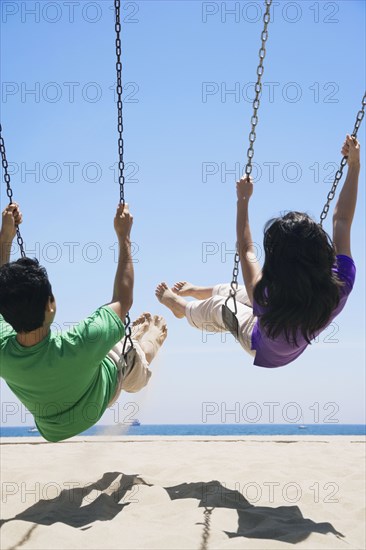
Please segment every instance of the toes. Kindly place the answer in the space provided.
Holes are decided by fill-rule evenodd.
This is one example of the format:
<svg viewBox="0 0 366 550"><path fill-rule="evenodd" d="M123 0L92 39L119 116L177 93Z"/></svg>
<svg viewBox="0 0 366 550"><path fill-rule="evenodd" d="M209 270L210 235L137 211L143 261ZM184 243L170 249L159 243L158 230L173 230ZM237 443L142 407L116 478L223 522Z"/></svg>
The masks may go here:
<svg viewBox="0 0 366 550"><path fill-rule="evenodd" d="M181 291L182 289L186 283L187 282L183 282L182 281L178 282L174 285L172 290L176 293L179 293L180 289Z"/></svg>
<svg viewBox="0 0 366 550"><path fill-rule="evenodd" d="M145 312L139 316L132 324L133 327L137 333L140 333L148 328L152 320L152 316L149 312Z"/></svg>
<svg viewBox="0 0 366 550"><path fill-rule="evenodd" d="M166 340L168 333L167 325L165 325L162 327L161 334L161 340L162 342Z"/></svg>
<svg viewBox="0 0 366 550"><path fill-rule="evenodd" d="M133 320L132 326L136 326L141 324L142 322L143 324L144 318L144 314L140 315L134 322Z"/></svg>
<svg viewBox="0 0 366 550"><path fill-rule="evenodd" d="M161 296L168 288L167 284L164 281L157 286L156 293L157 296Z"/></svg>

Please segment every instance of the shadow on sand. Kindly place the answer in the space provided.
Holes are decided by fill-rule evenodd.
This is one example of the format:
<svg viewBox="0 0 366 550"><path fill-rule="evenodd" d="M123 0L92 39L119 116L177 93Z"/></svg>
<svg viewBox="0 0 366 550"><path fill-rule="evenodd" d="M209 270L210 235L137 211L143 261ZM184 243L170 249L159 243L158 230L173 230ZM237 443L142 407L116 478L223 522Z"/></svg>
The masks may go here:
<svg viewBox="0 0 366 550"><path fill-rule="evenodd" d="M165 488L172 500L183 499L199 499L199 506L212 511L217 508L235 509L238 515L238 528L236 532L224 531L229 538L240 537L276 540L294 544L303 541L312 533L326 534L331 533L340 538L345 537L329 523L316 523L309 519L304 518L298 506L282 506L275 508L264 506L257 506L251 505L239 491L228 489L218 481L209 482L185 483L172 487Z"/></svg>
<svg viewBox="0 0 366 550"><path fill-rule="evenodd" d="M126 475L119 472L109 472L104 474L102 478L96 482L83 487L62 490L58 497L48 500L40 500L26 510L7 520L0 520L0 526L10 521L21 520L43 525L51 525L60 522L76 528L81 528L98 521L110 521L131 503L123 503L124 496L137 485L149 485L136 475ZM95 490L98 495L93 501L90 494ZM118 482L115 481L122 476Z"/></svg>
<svg viewBox="0 0 366 550"><path fill-rule="evenodd" d="M332 534L339 538L344 537L329 523L316 523L309 519L304 518L298 506L288 506L272 507L251 505L239 491L228 489L217 481L185 483L176 486L164 488L172 501L183 499L195 499L199 501L199 506L209 512L209 521L211 521L212 513L217 507L236 510L238 517L238 528L236 532L224 531L229 538L240 537L276 540L294 544L304 540L312 533ZM101 479L85 487L63 490L58 497L50 500L41 500L14 517L0 521L0 526L14 520L21 520L40 525L50 525L60 522L75 528L89 529L95 521L108 521L113 519L127 506L133 502L122 502L127 493L139 485L152 486L137 475L126 475L119 472L108 472L103 475ZM206 531L210 528L206 512ZM92 500L92 491L97 491L97 496Z"/></svg>

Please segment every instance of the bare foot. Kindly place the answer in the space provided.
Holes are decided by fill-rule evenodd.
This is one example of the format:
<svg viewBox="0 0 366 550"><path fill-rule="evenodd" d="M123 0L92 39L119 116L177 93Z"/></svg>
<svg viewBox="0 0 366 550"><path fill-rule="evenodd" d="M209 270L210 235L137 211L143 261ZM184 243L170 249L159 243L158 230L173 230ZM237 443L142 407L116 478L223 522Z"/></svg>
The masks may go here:
<svg viewBox="0 0 366 550"><path fill-rule="evenodd" d="M176 294L183 297L184 296L194 296L197 289L197 287L191 283L184 281L179 281L181 282L177 282L172 288L172 291Z"/></svg>
<svg viewBox="0 0 366 550"><path fill-rule="evenodd" d="M143 336L139 342L145 354L148 363L150 364L153 360L157 354L160 348L163 344L167 336L167 327L165 319L163 317L155 315L149 325L147 332Z"/></svg>
<svg viewBox="0 0 366 550"><path fill-rule="evenodd" d="M161 316L155 315L153 319L154 327L155 325L156 337L156 342L160 345L158 346L162 346L167 336L168 331L167 326L165 319Z"/></svg>
<svg viewBox="0 0 366 550"><path fill-rule="evenodd" d="M144 312L134 321L133 321L132 325L135 326L143 323L146 319L150 321L152 320L152 316L150 313L146 312Z"/></svg>
<svg viewBox="0 0 366 550"><path fill-rule="evenodd" d="M132 337L135 339L140 340L143 336L148 330L150 325L152 322L152 317L150 313L144 313L132 323Z"/></svg>
<svg viewBox="0 0 366 550"><path fill-rule="evenodd" d="M167 336L167 325L165 320L162 316L155 315L152 319L151 323L149 325L148 329L141 339L141 343L148 341L156 343L160 346L162 346Z"/></svg>
<svg viewBox="0 0 366 550"><path fill-rule="evenodd" d="M180 297L176 295L168 288L167 284L163 282L164 283L159 284L157 288L155 293L157 297L160 302L171 310L174 315L178 318L185 318L185 310L187 302Z"/></svg>
<svg viewBox="0 0 366 550"><path fill-rule="evenodd" d="M200 287L188 282L184 281L179 281L172 287L172 291L176 294L180 296L190 296L200 300L204 300L212 297L213 287Z"/></svg>

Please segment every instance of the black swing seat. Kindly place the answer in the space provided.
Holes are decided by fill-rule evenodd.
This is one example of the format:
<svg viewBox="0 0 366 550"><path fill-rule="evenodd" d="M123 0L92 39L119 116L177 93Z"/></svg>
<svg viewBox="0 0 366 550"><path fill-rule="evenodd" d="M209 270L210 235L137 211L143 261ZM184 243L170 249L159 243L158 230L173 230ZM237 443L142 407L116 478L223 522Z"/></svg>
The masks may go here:
<svg viewBox="0 0 366 550"><path fill-rule="evenodd" d="M222 316L224 324L227 330L233 335L236 340L239 340L239 325L238 320L236 316L232 310L225 304L222 307Z"/></svg>
<svg viewBox="0 0 366 550"><path fill-rule="evenodd" d="M128 375L131 372L135 365L137 352L135 348L133 347L129 347L129 349L125 352L123 352L123 354L121 358L121 367L123 374L124 377Z"/></svg>

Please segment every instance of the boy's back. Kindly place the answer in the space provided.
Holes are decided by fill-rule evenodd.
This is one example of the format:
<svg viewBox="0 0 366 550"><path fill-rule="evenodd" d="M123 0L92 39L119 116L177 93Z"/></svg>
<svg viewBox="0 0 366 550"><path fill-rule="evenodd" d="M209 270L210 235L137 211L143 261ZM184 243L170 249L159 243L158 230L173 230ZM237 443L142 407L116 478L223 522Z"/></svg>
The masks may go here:
<svg viewBox="0 0 366 550"><path fill-rule="evenodd" d="M50 332L48 336L38 344L30 347L23 346L16 340L16 332L4 320L0 314L0 375L23 404L34 416L37 427L44 438L50 441L59 441L73 436L87 429L97 422L106 409L116 385L117 371L115 363L106 355L124 335L124 324L111 308L106 306L98 309L89 317L70 330L59 335Z"/></svg>

